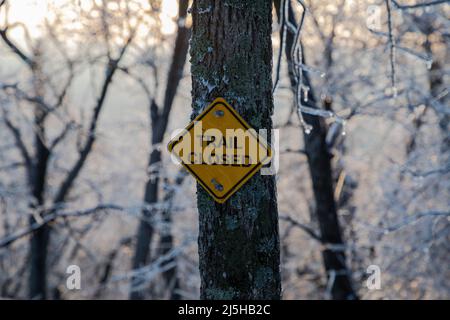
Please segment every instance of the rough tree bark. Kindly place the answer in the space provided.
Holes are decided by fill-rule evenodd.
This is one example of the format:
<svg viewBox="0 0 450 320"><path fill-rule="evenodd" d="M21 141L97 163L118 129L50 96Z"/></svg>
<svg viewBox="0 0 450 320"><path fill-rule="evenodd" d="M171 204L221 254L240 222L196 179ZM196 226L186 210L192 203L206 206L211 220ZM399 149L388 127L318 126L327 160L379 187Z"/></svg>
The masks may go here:
<svg viewBox="0 0 450 320"><path fill-rule="evenodd" d="M271 42L272 4L271 0L194 0L192 10L193 24L191 44L191 58L193 109L193 117L217 97L224 97L254 129L264 128L270 130L272 126L271 116L273 112L272 81L272 46ZM199 258L201 281L201 299L279 299L281 290L279 264L280 260L276 190L274 176L262 176L258 173L224 204L217 204L199 185L197 191L197 202L199 214Z"/></svg>
<svg viewBox="0 0 450 320"><path fill-rule="evenodd" d="M144 203L150 206L149 208L144 208L142 214L145 219L140 220L137 235L137 242L132 265L134 269L140 268L148 263L150 256L150 248L154 232L154 228L151 221L152 217L156 214L155 210L150 207L158 201L159 176L159 172L161 160L161 152L159 146L162 142L167 128L170 113L180 80L181 80L189 46L190 29L185 24L188 6L188 0L179 0L179 21L172 62L169 70L162 111L153 99L150 108L152 131L152 149L148 163L149 173L150 177L145 186ZM173 284L171 295L171 299L179 299L176 289L179 281L173 280L176 275L176 269L173 268L162 274L168 286ZM131 282L130 299L144 299L146 290L133 290L142 283L140 279L134 278ZM161 241L162 253L168 252L172 246L173 238L170 232L162 235ZM171 223L171 212L166 209L163 213L163 218L166 222Z"/></svg>
<svg viewBox="0 0 450 320"><path fill-rule="evenodd" d="M332 245L338 248L344 245L339 224L337 212L337 206L334 198L333 175L331 161L331 157L326 141L327 131L327 127L323 118L303 113L304 121L313 126L313 130L309 134L305 133L303 134L310 175L312 180L315 203L315 214L319 224L321 240L324 245ZM348 299L356 299L357 296L352 287L350 272L346 265L346 259L345 252L341 250L324 249L322 255L328 280L332 273L336 273L331 292L332 298L337 300ZM291 86L296 89L297 83L293 70L293 63L290 54L294 41L294 34L288 30L286 37L286 42L285 49ZM310 88L306 104L312 108L317 108L311 82L307 73L303 71L303 83ZM291 6L289 4L289 10L288 17L291 24L296 26L295 16ZM274 0L275 5L278 17L280 13L280 0Z"/></svg>

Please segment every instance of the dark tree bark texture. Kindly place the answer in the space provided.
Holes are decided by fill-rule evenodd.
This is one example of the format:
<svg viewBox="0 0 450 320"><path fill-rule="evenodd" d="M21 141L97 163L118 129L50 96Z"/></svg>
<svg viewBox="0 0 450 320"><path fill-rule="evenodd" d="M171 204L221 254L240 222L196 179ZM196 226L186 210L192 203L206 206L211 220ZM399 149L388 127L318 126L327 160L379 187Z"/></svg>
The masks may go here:
<svg viewBox="0 0 450 320"><path fill-rule="evenodd" d="M264 128L270 130L272 126L271 118L273 111L272 82L272 45L271 41L272 21L272 2L268 0L195 0L192 8L193 24L191 44L191 66L193 86L193 116L198 114L217 97L224 97L254 129ZM258 173L224 204L217 204L199 185L197 193L199 217L199 236L198 240L202 299L279 299L281 290L279 264L280 258L276 190L274 176L262 176Z"/></svg>

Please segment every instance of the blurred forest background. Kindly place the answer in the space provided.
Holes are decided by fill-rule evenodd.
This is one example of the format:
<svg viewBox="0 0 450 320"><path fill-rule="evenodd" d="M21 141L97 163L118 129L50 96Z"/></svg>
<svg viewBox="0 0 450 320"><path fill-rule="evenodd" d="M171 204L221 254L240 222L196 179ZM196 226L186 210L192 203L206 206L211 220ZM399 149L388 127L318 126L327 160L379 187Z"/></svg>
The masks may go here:
<svg viewBox="0 0 450 320"><path fill-rule="evenodd" d="M198 222L195 180L170 161L166 146L172 131L188 124L192 110L189 46L192 4L186 0L0 0L0 298L95 299L198 299L200 282L197 246ZM450 299L450 123L449 88L450 7L447 1L431 0L307 0L303 1L274 1L273 26L275 128L280 132L279 165L277 187L280 228L283 299L336 299L333 287L340 276L323 263L322 252L344 251L353 294L361 299ZM318 197L308 145L305 141L315 138L322 142L322 158L332 164L328 173L332 194L328 200ZM292 45L292 34L299 30L302 49L302 102L295 98L289 77L288 60L280 49ZM327 226L317 213L327 200L340 224L341 245L337 248L326 247ZM68 266L77 264L81 271L81 290L69 290L66 286ZM369 291L367 267L377 265L381 272L381 288ZM306 124L301 124L295 107L303 104Z"/></svg>

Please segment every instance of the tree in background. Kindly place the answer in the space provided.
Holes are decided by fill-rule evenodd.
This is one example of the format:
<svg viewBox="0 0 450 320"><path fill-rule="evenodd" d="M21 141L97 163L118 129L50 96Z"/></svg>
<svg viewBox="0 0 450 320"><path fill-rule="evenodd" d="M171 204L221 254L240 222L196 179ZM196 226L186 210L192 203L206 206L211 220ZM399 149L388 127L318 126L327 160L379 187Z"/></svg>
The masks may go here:
<svg viewBox="0 0 450 320"><path fill-rule="evenodd" d="M289 77L294 97L299 91L300 95L296 100L295 104L297 111L302 113L301 118L309 128L303 129L304 151L307 157L312 184L315 203L314 215L318 222L320 230L319 238L321 243L324 247L323 252L323 261L330 287L330 291L333 299L355 299L356 295L352 287L350 270L346 266L345 248L337 212L337 206L334 196L334 179L331 158L330 147L327 141L328 129L323 117L302 111L302 105L316 110L320 108L317 105L313 87L308 74L303 67L296 66L295 58L292 54L295 50L296 43L301 46L299 36L303 25L298 25L291 4L289 0L275 0L274 2L279 20L284 23L280 26L281 30L280 38L285 40L285 53L288 64ZM331 52L333 31L329 41L328 52L325 56L328 60L327 66L330 67L332 63ZM304 52L301 57L301 64L306 65ZM286 25L293 26L287 29Z"/></svg>
<svg viewBox="0 0 450 320"><path fill-rule="evenodd" d="M159 108L154 97L150 95L150 114L152 135L151 146L151 152L148 163L149 178L145 187L143 217L139 224L137 235L137 242L132 266L135 270L148 264L149 260L154 228L152 221L158 213L161 213L163 220L167 225L161 237L158 255L166 255L173 247L173 237L170 230L171 224L171 210L166 209L158 210L154 205L159 201L158 192L160 179L161 161L161 146L168 125L169 117L179 84L182 77L189 46L190 29L186 24L186 19L188 7L188 0L179 0L178 19L175 43L171 65L168 74L164 98L163 107ZM164 271L163 276L169 289L171 299L178 299L179 295L175 292L178 288L178 280L176 274L176 266ZM142 284L142 279L136 278L132 278L130 297L132 299L141 299L145 297L146 290L142 288L138 289ZM170 258L167 264L173 262Z"/></svg>
<svg viewBox="0 0 450 320"><path fill-rule="evenodd" d="M270 130L272 126L271 118L273 111L272 82L272 46L271 41L272 1L195 0L192 7L193 23L191 45L191 67L193 86L193 114L196 115L217 97L224 97L255 130L262 128ZM199 257L201 281L201 299L279 299L281 295L278 221L275 181L274 176L262 176L258 173L224 204L217 204L199 185L197 191L197 200L199 215Z"/></svg>
<svg viewBox="0 0 450 320"><path fill-rule="evenodd" d="M117 12L108 12L106 5L91 4L90 13L96 12L103 18L94 22L89 26L103 35L102 40L95 49L100 51L95 61L105 61L102 65L103 73L99 92L85 131L82 124L78 124L68 115L69 101L67 97L72 87L76 73L82 68L81 59L70 54L70 48L59 38L67 35L57 33L65 27L60 17L46 23L50 42L46 43L40 39L34 41L30 38L26 38L30 52L25 51L8 35L12 28L23 27L27 33L26 26L8 24L8 1L2 1L0 8L5 11L5 24L0 27L0 35L3 42L28 69L28 80L14 83L0 83L0 88L4 94L17 102L15 113L24 105L32 108L32 123L24 123L29 126L26 130L34 135L32 147L25 138L19 124L15 123L11 116L12 109L2 105L3 120L13 138L21 156L30 195L29 229L19 235L23 236L31 233L29 252L29 299L47 299L48 257L48 248L52 229L51 224L62 210L67 206L68 197L93 148L97 137L96 132L101 113L114 77L128 48L132 42L140 23L140 19L114 29L119 33L115 33L111 30L116 27ZM49 190L49 171L56 169L50 166L51 160L56 156L58 148L66 143L75 131L80 137L76 143L77 154L73 163L69 165L56 188ZM61 59L65 72L61 74L54 70L52 66L45 63L45 50L55 50ZM9 237L0 245L7 246L18 237ZM77 34L73 34L74 39L78 35L85 36L84 41L89 38L81 30L77 30ZM61 131L55 135L48 132L55 127L61 127ZM60 121L59 125L54 124L55 117ZM104 206L99 206L98 210L107 208ZM69 229L67 219L65 223ZM88 22L90 18L85 16Z"/></svg>

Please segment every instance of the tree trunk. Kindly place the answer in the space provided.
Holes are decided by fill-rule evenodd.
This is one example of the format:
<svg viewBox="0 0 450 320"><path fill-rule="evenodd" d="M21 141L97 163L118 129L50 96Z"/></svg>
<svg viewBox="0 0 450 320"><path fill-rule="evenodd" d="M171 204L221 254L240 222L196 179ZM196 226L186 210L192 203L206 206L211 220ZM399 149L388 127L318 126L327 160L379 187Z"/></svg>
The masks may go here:
<svg viewBox="0 0 450 320"><path fill-rule="evenodd" d="M151 220L155 212L155 208L144 208L142 213L143 217L140 221L137 236L137 243L133 263L133 269L137 269L146 265L150 254L150 246L154 231L154 230ZM145 189L144 199L145 205L151 205L157 202L158 196L158 188L159 178L157 173L155 174L156 170L154 166L160 163L161 159L161 152L157 149L153 149L150 156L149 167L153 171L149 173L151 176L147 182ZM142 285L140 278L132 278L131 285L130 299L144 299L145 295L145 290L135 290L132 289Z"/></svg>
<svg viewBox="0 0 450 320"><path fill-rule="evenodd" d="M434 59L428 72L428 79L430 96L430 100L439 96L444 90L444 81L443 76L445 72L440 61L434 56L430 39L430 34L426 34L427 38L423 45L424 50L428 56ZM406 148L407 155L411 154L417 147L417 140L421 127L425 123L424 119L430 106L429 102L418 115L416 115L413 121L413 132L407 143ZM441 148L444 152L450 147L450 138L448 134L448 126L450 122L450 117L448 114L437 112L437 115L439 119L439 127L443 136L443 140ZM442 97L439 101L444 106L446 102L446 97Z"/></svg>
<svg viewBox="0 0 450 320"><path fill-rule="evenodd" d="M159 247L159 255L162 256L168 254L173 248L173 244L174 238L172 234L172 215L173 203L175 195L175 190L171 189L166 192L164 196L164 200L165 206L162 215L163 222L166 224L168 230L165 231L161 236ZM180 282L177 273L177 269L176 264L174 267L163 272L163 277L166 283L169 295L170 300L180 300L181 296L178 292L180 286ZM175 187L179 187L183 183L186 173L183 168L177 175L174 184ZM167 260L165 264L162 265L162 267L173 262L175 258L172 258Z"/></svg>
<svg viewBox="0 0 450 320"><path fill-rule="evenodd" d="M321 239L324 245L332 245L341 248L344 244L342 239L340 226L338 221L337 208L334 196L333 178L331 162L331 155L326 144L327 128L323 118L303 113L305 122L313 126L313 130L309 134L305 133L303 134L310 175L312 180L314 197L316 206L315 212L320 228ZM350 271L346 266L346 261L345 252L341 250L337 250L325 249L322 254L325 268L328 280L334 274L336 275L332 284L331 292L332 298L337 300L346 299L353 299L357 298L356 294L353 289L351 283ZM291 86L296 89L297 82L294 76L292 61L290 54L294 41L294 34L288 31L286 35L286 45L285 50L288 63ZM309 87L307 105L312 108L317 108L311 84L307 73L303 71L303 80L305 85ZM296 26L295 16L289 4L289 19L290 23ZM278 16L280 12L280 0L275 0L275 4Z"/></svg>
<svg viewBox="0 0 450 320"><path fill-rule="evenodd" d="M443 62L438 60L437 55L435 56L432 49L432 44L429 39L430 35L427 35L427 39L424 45L427 55L433 58L434 60L428 73L429 86L431 99L434 99L440 96L445 90L445 83L444 76L446 72L445 69L446 64L448 61L448 44L446 44L446 51L444 55ZM450 117L449 113L443 110L438 113L439 121L439 127L441 131L443 139L441 149L445 153L450 147L450 137L449 133ZM447 105L448 99L448 95L446 95L439 100L442 105L443 106Z"/></svg>
<svg viewBox="0 0 450 320"><path fill-rule="evenodd" d="M171 300L180 300L181 297L177 291L180 285L178 276L177 275L177 267L175 266L163 272L163 278L166 284L169 295L167 297ZM162 256L168 254L173 248L173 237L171 229L164 232L161 236L159 247L159 254ZM163 221L169 229L172 225L172 219L171 210L164 210L162 215ZM163 267L174 262L174 258L168 260L161 266Z"/></svg>
<svg viewBox="0 0 450 320"><path fill-rule="evenodd" d="M45 121L48 114L38 103L34 107L34 127L35 131L34 138L34 146L35 152L31 167L31 174L29 183L32 195L32 202L29 208L34 211L37 216L43 214L42 207L45 203L44 199L47 175L47 170L49 155L49 151L46 145L46 138ZM30 246L29 250L30 258L29 291L29 299L47 299L47 267L46 263L47 259L47 251L50 234L50 228L46 223L32 233L30 240ZM40 66L40 53L38 50L35 57L36 63L32 67L35 96L39 97L44 97L43 81ZM32 214L29 219L29 224L33 225L38 222Z"/></svg>
<svg viewBox="0 0 450 320"><path fill-rule="evenodd" d="M152 150L147 167L151 170L149 179L146 184L144 198L144 204L151 205L158 201L159 175L159 168L161 161L161 153L158 145L162 143L168 124L169 116L180 81L182 77L188 51L189 43L190 30L185 24L188 6L188 0L179 0L179 20L177 33L172 61L169 71L162 110L160 112L154 99L150 108L152 123ZM133 261L133 270L146 265L149 260L151 246L154 230L151 220L156 213L154 209L145 209L143 211L143 218L140 222L137 234L137 242L136 249ZM171 284L176 274L176 268L165 271L164 276L166 283ZM142 290L137 291L131 290L130 295L130 299L143 299L146 293ZM167 246L172 246L172 239L171 230L168 234L162 235L162 241ZM132 288L140 285L140 280L133 278L131 282ZM170 212L164 211L164 218L167 222L171 222ZM177 294L172 294L173 299L178 298Z"/></svg>
<svg viewBox="0 0 450 320"><path fill-rule="evenodd" d="M46 265L50 228L46 223L34 232L30 240L30 264L29 287L29 299L46 299L47 274ZM35 130L40 131L35 134L35 143L36 155L35 162L32 169L32 193L34 203L31 204L31 210L34 210L36 214L41 214L40 210L44 203L44 195L47 171L47 167L49 152L42 140L45 135L45 133L41 110L36 110L36 125ZM32 215L30 218L30 226L38 222Z"/></svg>
<svg viewBox="0 0 450 320"><path fill-rule="evenodd" d="M272 129L271 117L273 112L272 81L272 46L271 42L272 4L269 0L251 0L247 1L227 0L195 0L192 7L193 25L191 44L191 59L193 90L193 115L197 114L217 97L224 97L254 129ZM199 215L199 236L198 241L202 299L279 299L281 289L279 265L280 259L276 190L274 176L262 176L258 173L224 204L215 203L202 187L197 186L197 200Z"/></svg>

